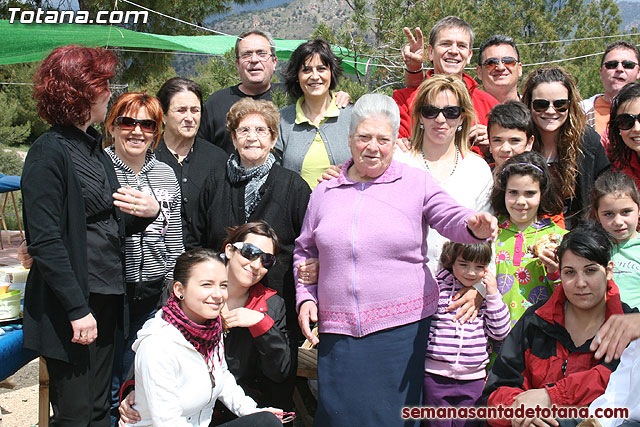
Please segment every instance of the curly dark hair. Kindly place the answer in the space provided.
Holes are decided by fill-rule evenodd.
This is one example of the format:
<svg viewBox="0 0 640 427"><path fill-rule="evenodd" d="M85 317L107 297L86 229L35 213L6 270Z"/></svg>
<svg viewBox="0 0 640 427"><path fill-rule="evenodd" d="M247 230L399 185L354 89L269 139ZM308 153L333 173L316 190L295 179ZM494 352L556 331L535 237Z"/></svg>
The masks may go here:
<svg viewBox="0 0 640 427"><path fill-rule="evenodd" d="M329 43L322 39L315 39L306 42L297 47L295 51L292 53L285 69L281 71L281 75L284 80L286 88L288 94L296 99L300 98L303 94L298 78L298 73L305 64L308 58L313 56L314 54L318 54L323 64L329 67L331 72L331 80L329 89L332 90L336 88L343 71L341 67L341 59L336 56L331 49Z"/></svg>
<svg viewBox="0 0 640 427"><path fill-rule="evenodd" d="M612 100L610 112L609 131L609 139L610 143L607 149L609 158L612 159L616 168L621 169L628 166L635 152L628 147L624 142L621 135L619 126L616 119L621 106L630 101L640 98L640 83L636 82L631 82L624 86L616 95Z"/></svg>
<svg viewBox="0 0 640 427"><path fill-rule="evenodd" d="M523 103L532 109L532 92L539 84L558 82L562 84L568 91L569 107L567 119L560 129L560 133L556 145L558 158L555 166L560 182L559 189L563 197L573 197L575 193L574 185L578 174L578 156L581 149L581 141L586 125L587 119L585 114L580 106L581 98L574 79L568 72L561 67L542 67L531 72L526 79L522 97ZM534 125L534 151L542 152L542 144L541 135L538 127Z"/></svg>
<svg viewBox="0 0 640 427"><path fill-rule="evenodd" d="M509 216L505 201L506 189L509 178L514 175L529 175L540 184L540 204L538 208L538 215L556 215L563 211L563 203L554 185L552 177L543 156L536 152L524 152L509 159L504 163L498 172L495 183L490 196L491 204L495 212L500 215Z"/></svg>
<svg viewBox="0 0 640 427"><path fill-rule="evenodd" d="M57 48L40 64L34 76L35 85L33 94L37 102L37 112L40 117L52 125L83 125L90 120L92 103L108 89L108 80L114 77L117 63L116 56L110 51L100 48L91 48L72 45Z"/></svg>

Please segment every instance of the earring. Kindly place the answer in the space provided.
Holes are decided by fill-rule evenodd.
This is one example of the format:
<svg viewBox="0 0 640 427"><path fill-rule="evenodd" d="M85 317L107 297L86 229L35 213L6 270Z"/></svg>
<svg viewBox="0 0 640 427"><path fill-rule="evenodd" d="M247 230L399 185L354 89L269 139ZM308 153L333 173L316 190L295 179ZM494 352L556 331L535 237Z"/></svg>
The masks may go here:
<svg viewBox="0 0 640 427"><path fill-rule="evenodd" d="M180 300L184 300L184 296L183 295L179 295L178 297Z"/></svg>
<svg viewBox="0 0 640 427"><path fill-rule="evenodd" d="M421 122L419 125L419 129L423 130L424 128L423 124Z"/></svg>
<svg viewBox="0 0 640 427"><path fill-rule="evenodd" d="M457 131L459 132L463 129L462 125L460 125L457 127Z"/></svg>

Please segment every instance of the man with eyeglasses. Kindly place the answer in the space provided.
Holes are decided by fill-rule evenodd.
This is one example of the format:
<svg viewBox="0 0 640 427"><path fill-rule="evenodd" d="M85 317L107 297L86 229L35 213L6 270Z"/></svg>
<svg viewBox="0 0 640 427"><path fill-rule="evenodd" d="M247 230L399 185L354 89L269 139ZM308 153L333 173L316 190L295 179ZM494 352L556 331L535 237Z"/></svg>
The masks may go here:
<svg viewBox="0 0 640 427"><path fill-rule="evenodd" d="M518 92L518 81L522 74L522 65L520 61L519 53L515 41L510 37L501 34L497 34L490 37L482 43L479 50L477 72L477 76L481 80L485 91L497 99L499 103L504 103L509 100L520 100Z"/></svg>
<svg viewBox="0 0 640 427"><path fill-rule="evenodd" d="M284 92L284 86L279 83L270 83L276 68L277 60L274 41L269 33L258 30L251 30L240 35L236 41L235 47L236 57L236 67L241 83L215 92L208 98L204 106L198 136L222 148L229 154L233 153L234 147L230 136L225 127L227 113L233 104L242 98L249 97L258 100L272 100L271 89L278 88Z"/></svg>
<svg viewBox="0 0 640 427"><path fill-rule="evenodd" d="M600 75L604 90L604 94L597 94L581 102L581 106L587 115L588 125L595 129L597 133L601 135L601 141L605 147L609 144L608 125L612 98L627 84L636 81L640 76L639 59L640 55L637 47L626 41L618 40L607 46L601 60Z"/></svg>
<svg viewBox="0 0 640 427"><path fill-rule="evenodd" d="M415 38L408 27L403 28L409 41L402 49L402 54L405 65L405 80L407 88L394 91L393 97L400 109L401 123L399 136L409 138L411 133L411 115L413 103L417 93L416 88L421 84L423 80L436 74L457 75L462 78L469 92L477 116L478 122L472 127L469 137L470 143L479 147L485 157L489 157L487 131L486 127L488 114L492 107L498 103L496 99L485 91L478 89L478 83L468 74L464 73L464 68L471 62L474 33L472 27L464 20L455 16L448 16L437 22L430 31L427 55L433 66L433 70L428 70L425 74L423 65L424 57L424 41L422 31L417 27Z"/></svg>

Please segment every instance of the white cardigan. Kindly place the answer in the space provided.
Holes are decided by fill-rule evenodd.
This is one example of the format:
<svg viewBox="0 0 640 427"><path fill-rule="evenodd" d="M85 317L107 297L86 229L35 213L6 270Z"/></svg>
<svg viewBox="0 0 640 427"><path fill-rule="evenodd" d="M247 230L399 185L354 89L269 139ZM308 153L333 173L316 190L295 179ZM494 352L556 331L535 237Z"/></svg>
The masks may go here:
<svg viewBox="0 0 640 427"><path fill-rule="evenodd" d="M453 174L438 184L456 200L462 206L480 212L491 212L490 199L490 194L493 187L493 175L486 161L474 153L468 152L464 157L459 159L458 164ZM442 267L439 260L443 245L448 239L442 236L435 230L430 228L427 235L428 260L427 265L434 276ZM397 147L394 152L393 159L407 164L411 166L428 172L422 156L412 152L403 152ZM494 266L491 271L495 271Z"/></svg>
<svg viewBox="0 0 640 427"><path fill-rule="evenodd" d="M219 398L235 415L242 416L257 412L257 405L254 400L247 396L228 370L224 355L223 345L219 345L210 362L214 367L212 377L202 355L187 341L179 330L162 319L162 309L154 317L146 322L133 345L135 353L136 401L134 407L140 414L142 420L130 426L207 427L211 419L215 402Z"/></svg>

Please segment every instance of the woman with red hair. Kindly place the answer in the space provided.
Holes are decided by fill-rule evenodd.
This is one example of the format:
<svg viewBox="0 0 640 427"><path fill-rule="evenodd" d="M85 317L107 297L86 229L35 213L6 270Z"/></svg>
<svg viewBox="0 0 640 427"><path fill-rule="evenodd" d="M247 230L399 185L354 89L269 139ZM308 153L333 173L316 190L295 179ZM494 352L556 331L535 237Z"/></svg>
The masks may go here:
<svg viewBox="0 0 640 427"><path fill-rule="evenodd" d="M24 310L24 347L36 351L46 360L50 378L50 397L54 412L53 425L109 426L109 394L115 333L119 315L125 311L124 250L125 235L142 230L158 215L159 206L154 197L130 188L120 188L112 162L102 149L100 134L91 126L104 120L110 96L108 81L115 75L116 59L110 51L76 46L66 46L54 50L40 65L34 78L38 114L53 127L35 141L26 158L22 178L24 217L29 254L34 258L27 282Z"/></svg>
<svg viewBox="0 0 640 427"><path fill-rule="evenodd" d="M153 152L160 139L163 116L162 106L158 99L144 92L122 94L114 101L105 123L108 134L105 151L113 162L120 186L134 188L154 197L160 205L160 213L152 223L143 231L126 238L125 273L129 311L129 335L125 338L121 332L117 331L112 386L112 415L117 418L118 398L120 387L133 364L135 354L131 348L137 333L148 319L152 317L159 305L165 284L173 278L173 269L177 258L183 251L181 213L181 191L173 169L168 165L157 160Z"/></svg>

